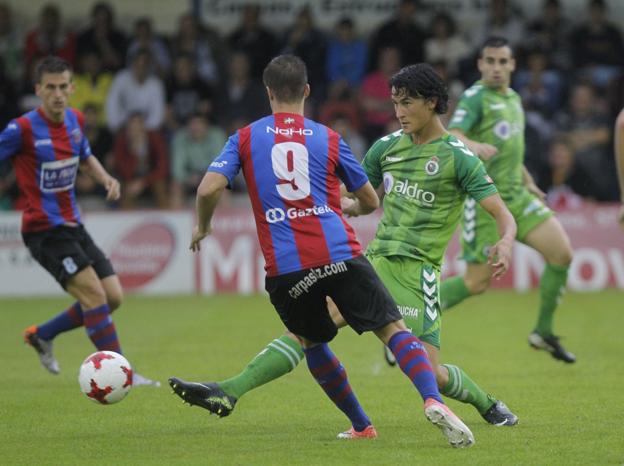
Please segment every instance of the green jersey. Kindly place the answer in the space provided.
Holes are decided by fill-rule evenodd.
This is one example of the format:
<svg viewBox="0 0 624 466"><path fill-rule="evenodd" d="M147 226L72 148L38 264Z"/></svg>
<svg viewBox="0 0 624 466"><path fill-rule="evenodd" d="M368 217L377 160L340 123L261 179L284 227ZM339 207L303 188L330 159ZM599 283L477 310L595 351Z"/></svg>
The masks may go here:
<svg viewBox="0 0 624 466"><path fill-rule="evenodd" d="M456 128L461 129L468 138L495 146L498 150L497 154L489 160L484 162L487 172L493 179L503 199L507 202L519 195L524 186L522 174L525 146L524 140L525 118L521 103L521 98L516 92L509 88L505 94L489 88L478 81L463 93L449 125L449 129Z"/></svg>
<svg viewBox="0 0 624 466"><path fill-rule="evenodd" d="M440 267L446 247L459 222L464 200L467 194L478 201L497 192L482 163L461 141L447 133L440 138L423 145L415 145L410 136L398 131L380 139L370 148L362 163L372 185L376 188L383 182L385 194L383 202L384 211L374 239L369 245L367 254L383 256L397 255L416 258Z"/></svg>

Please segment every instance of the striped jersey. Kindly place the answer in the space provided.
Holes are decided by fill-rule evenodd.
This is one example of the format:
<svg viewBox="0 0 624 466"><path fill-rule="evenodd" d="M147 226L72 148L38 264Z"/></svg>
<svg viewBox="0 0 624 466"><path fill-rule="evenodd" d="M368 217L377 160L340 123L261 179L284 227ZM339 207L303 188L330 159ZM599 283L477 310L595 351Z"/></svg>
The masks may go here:
<svg viewBox="0 0 624 466"><path fill-rule="evenodd" d="M416 258L440 267L444 253L460 219L463 203L467 193L478 201L497 193L496 188L487 174L483 164L463 143L448 133L441 137L426 144L415 145L410 137L400 130L378 140L367 153L363 161L363 166L374 188L383 183L385 195L383 201L383 214L375 236L368 247L367 254L389 256L396 255Z"/></svg>
<svg viewBox="0 0 624 466"><path fill-rule="evenodd" d="M503 199L507 202L519 196L524 187L522 175L525 147L524 133L525 127L525 118L520 96L510 88L503 94L484 85L480 80L464 92L449 124L449 129L458 128L462 130L468 138L493 145L498 149L497 154L490 159L484 162L487 171L494 181Z"/></svg>
<svg viewBox="0 0 624 466"><path fill-rule="evenodd" d="M361 254L361 248L350 225L343 219L340 203L340 180L352 192L362 187L368 180L362 168L348 146L336 131L297 114L287 113L276 113L253 122L230 137L220 155L211 164L207 170L222 174L232 183L234 177L242 169L251 201L261 248L265 259L267 275L274 276L354 258Z"/></svg>
<svg viewBox="0 0 624 466"><path fill-rule="evenodd" d="M0 161L11 159L19 188L25 196L27 205L22 217L22 233L42 231L67 223L81 223L80 215L76 199L74 186L79 163L91 156L91 150L87 139L83 132L83 116L78 110L66 108L64 121L60 123L53 122L47 118L40 107L12 120L0 134Z"/></svg>

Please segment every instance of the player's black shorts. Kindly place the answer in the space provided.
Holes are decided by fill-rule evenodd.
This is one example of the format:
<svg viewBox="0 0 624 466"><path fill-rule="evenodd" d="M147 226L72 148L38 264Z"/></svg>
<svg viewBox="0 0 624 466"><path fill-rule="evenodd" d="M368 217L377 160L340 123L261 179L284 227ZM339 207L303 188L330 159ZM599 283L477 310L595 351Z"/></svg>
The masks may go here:
<svg viewBox="0 0 624 466"><path fill-rule="evenodd" d="M266 278L265 287L275 308L286 327L295 334L317 343L331 341L338 332L327 310L326 296L331 297L336 304L348 324L358 333L378 329L402 318L394 301L368 261L363 255L353 259L277 276Z"/></svg>
<svg viewBox="0 0 624 466"><path fill-rule="evenodd" d="M93 241L82 224L76 227L64 226L58 226L46 231L22 234L23 239L33 258L47 270L61 285L65 290L68 279L89 266L93 267L97 275L100 279L116 274L109 260Z"/></svg>

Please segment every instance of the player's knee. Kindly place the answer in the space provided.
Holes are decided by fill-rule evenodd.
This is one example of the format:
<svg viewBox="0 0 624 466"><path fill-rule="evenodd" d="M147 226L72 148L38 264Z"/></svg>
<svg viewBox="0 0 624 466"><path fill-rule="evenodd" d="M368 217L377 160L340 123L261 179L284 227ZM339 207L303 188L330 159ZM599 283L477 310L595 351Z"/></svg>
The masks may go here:
<svg viewBox="0 0 624 466"><path fill-rule="evenodd" d="M448 372L444 369L442 365L439 364L435 366L435 371L436 381L437 385L440 390L447 385L448 381Z"/></svg>
<svg viewBox="0 0 624 466"><path fill-rule="evenodd" d="M82 284L79 288L80 296L80 301L83 308L90 309L100 306L107 303L107 297L103 287L96 280L95 282L91 282Z"/></svg>
<svg viewBox="0 0 624 466"><path fill-rule="evenodd" d="M108 292L107 295L107 302L111 312L112 312L119 308L121 305L123 301L123 292L120 290L116 290L113 292Z"/></svg>

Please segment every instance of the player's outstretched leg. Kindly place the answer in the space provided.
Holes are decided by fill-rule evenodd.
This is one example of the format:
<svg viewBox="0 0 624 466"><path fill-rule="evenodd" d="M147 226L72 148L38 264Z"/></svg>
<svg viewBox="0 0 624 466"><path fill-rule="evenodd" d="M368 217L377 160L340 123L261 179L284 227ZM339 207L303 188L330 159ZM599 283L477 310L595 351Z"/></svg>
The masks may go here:
<svg viewBox="0 0 624 466"><path fill-rule="evenodd" d="M454 399L461 402L470 404L476 408L481 415L488 423L498 426L512 426L518 424L518 417L501 401L488 394L480 387L460 368L456 366L448 364L442 365L448 372L448 382L439 390L443 395Z"/></svg>
<svg viewBox="0 0 624 466"><path fill-rule="evenodd" d="M54 374L58 374L61 371L59 365L53 354L53 339L59 334L73 329L83 325L82 309L79 303L75 302L74 304L51 319L41 325L28 327L24 332L24 341L34 348L38 353L41 363L45 369Z"/></svg>
<svg viewBox="0 0 624 466"><path fill-rule="evenodd" d="M395 357L401 370L408 376L418 390L425 403L425 414L428 420L441 429L451 445L457 448L471 446L475 441L471 431L442 401L437 385L436 378L422 342L408 331L404 330L394 333L387 343Z"/></svg>
<svg viewBox="0 0 624 466"><path fill-rule="evenodd" d="M377 434L369 418L364 411L351 388L345 369L326 343L305 347L304 352L309 370L317 382L338 408L348 417L352 424L350 429L337 435L339 439L351 439L376 438Z"/></svg>

